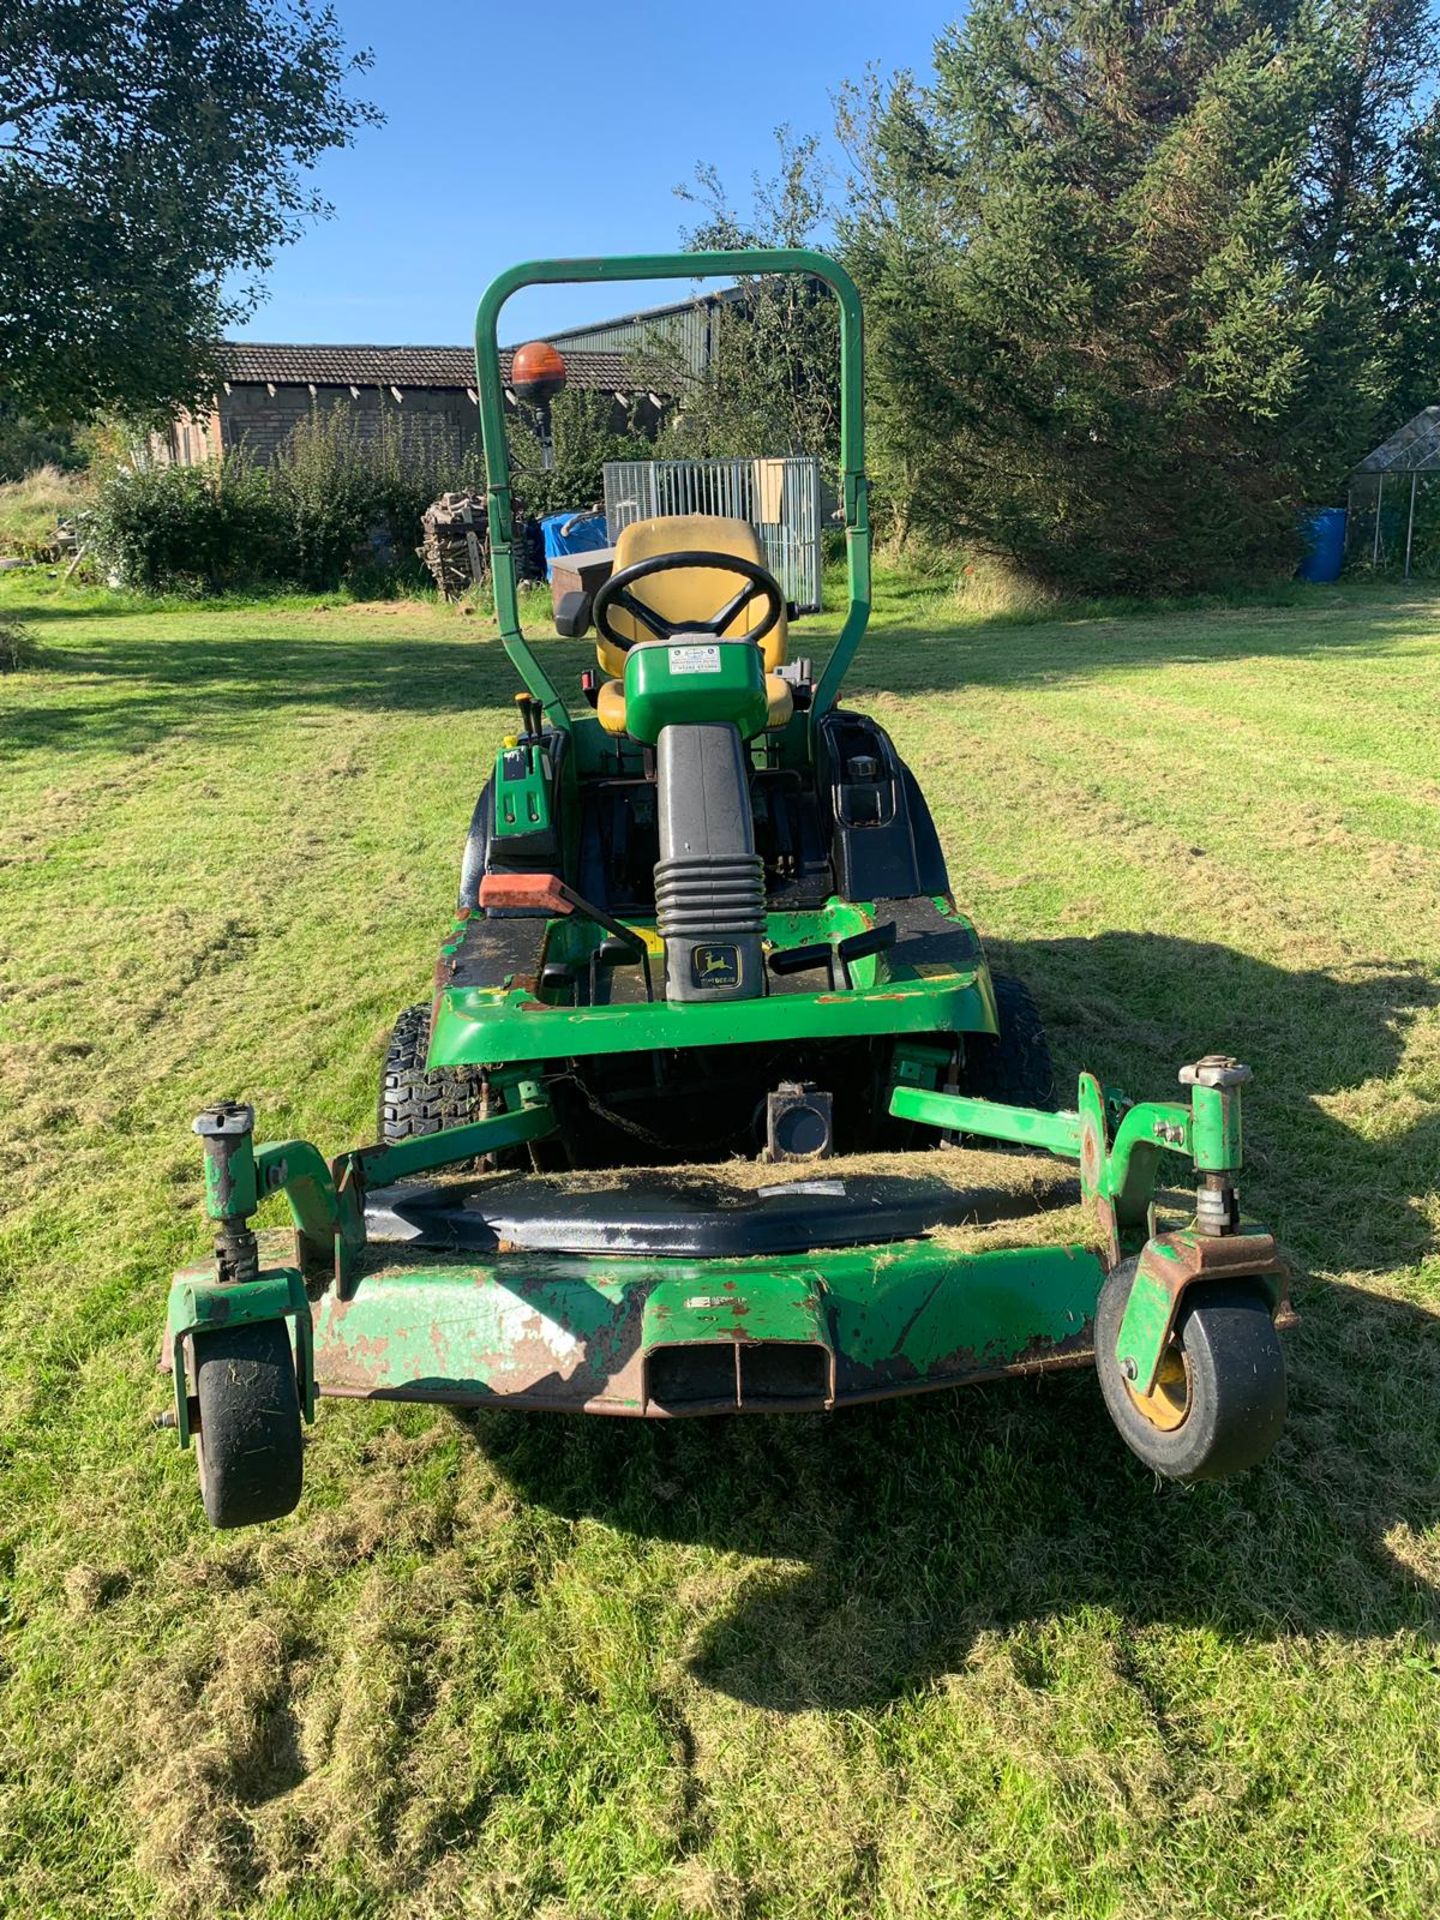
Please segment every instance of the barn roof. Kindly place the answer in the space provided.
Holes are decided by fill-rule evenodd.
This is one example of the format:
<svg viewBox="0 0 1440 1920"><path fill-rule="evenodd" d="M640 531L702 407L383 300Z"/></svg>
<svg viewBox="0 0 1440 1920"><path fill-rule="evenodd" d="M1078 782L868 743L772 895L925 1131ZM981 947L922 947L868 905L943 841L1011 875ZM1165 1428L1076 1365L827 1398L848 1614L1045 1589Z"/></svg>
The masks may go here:
<svg viewBox="0 0 1440 1920"><path fill-rule="evenodd" d="M1376 473L1440 471L1440 404L1424 409L1368 455L1354 471L1362 473Z"/></svg>
<svg viewBox="0 0 1440 1920"><path fill-rule="evenodd" d="M474 389L476 376L473 350L462 346L412 346L280 344L243 340L222 343L231 383L254 384L419 388ZM617 352L571 350L565 354L570 383L574 388L610 393L635 391L642 379L632 356ZM501 349L502 376L508 381L512 350Z"/></svg>

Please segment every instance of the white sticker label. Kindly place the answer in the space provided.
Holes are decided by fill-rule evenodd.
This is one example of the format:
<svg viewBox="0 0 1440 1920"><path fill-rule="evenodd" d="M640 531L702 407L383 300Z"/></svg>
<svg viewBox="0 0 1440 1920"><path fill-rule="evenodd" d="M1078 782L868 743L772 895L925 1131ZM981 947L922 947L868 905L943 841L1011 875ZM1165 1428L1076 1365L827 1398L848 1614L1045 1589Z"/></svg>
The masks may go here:
<svg viewBox="0 0 1440 1920"><path fill-rule="evenodd" d="M690 673L717 673L721 671L720 648L716 645L699 645L695 646L674 646L669 649L670 670L673 674Z"/></svg>

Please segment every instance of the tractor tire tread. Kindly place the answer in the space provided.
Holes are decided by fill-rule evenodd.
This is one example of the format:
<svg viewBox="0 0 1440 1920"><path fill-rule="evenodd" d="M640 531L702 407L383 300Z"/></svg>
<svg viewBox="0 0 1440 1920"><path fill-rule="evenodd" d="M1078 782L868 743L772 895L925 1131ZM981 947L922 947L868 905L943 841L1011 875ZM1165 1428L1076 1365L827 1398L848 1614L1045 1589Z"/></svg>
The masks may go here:
<svg viewBox="0 0 1440 1920"><path fill-rule="evenodd" d="M438 1133L444 1129L467 1124L481 1117L481 1090L478 1072L467 1069L427 1069L431 1008L427 1002L406 1009L399 1017L390 1037L382 1070L378 1109L378 1135L387 1144Z"/></svg>
<svg viewBox="0 0 1440 1920"><path fill-rule="evenodd" d="M962 1083L967 1094L1007 1104L1054 1112L1057 1102L1053 1067L1042 1018L1025 982L1017 976L999 973L992 975L999 1025L999 1035L971 1035L966 1038Z"/></svg>

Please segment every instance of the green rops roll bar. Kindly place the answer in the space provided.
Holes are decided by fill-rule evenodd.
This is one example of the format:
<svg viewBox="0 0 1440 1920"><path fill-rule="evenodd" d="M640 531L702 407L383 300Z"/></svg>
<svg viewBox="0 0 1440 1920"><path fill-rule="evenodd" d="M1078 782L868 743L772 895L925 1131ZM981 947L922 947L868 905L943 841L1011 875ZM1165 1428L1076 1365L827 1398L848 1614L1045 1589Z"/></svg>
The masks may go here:
<svg viewBox="0 0 1440 1920"><path fill-rule="evenodd" d="M500 274L485 291L478 308L476 326L477 387L488 482L488 518L496 607L502 642L529 692L542 703L554 727L568 729L571 723L564 701L525 639L519 620L513 508L497 329L500 310L513 293L528 285L679 278L688 279L803 273L824 281L836 295L840 307L842 496L846 537L849 602L846 619L814 693L811 716L817 719L833 704L869 619L871 595L870 538L863 432L863 330L860 297L847 272L830 257L807 249L755 249L525 262Z"/></svg>

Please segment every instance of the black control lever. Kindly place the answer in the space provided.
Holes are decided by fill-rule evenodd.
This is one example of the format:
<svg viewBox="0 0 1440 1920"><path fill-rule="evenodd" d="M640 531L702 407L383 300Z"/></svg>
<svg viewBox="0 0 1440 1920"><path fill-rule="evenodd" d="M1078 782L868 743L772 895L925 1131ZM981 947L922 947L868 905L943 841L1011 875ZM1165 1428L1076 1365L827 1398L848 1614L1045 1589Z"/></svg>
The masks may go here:
<svg viewBox="0 0 1440 1920"><path fill-rule="evenodd" d="M783 975L826 968L832 989L836 986L836 970L837 962L847 988L852 985L850 966L853 961L887 950L895 944L898 936L897 924L892 921L847 936L833 945L827 942L815 942L771 953L768 963L772 972Z"/></svg>
<svg viewBox="0 0 1440 1920"><path fill-rule="evenodd" d="M834 948L838 956L844 963L887 950L895 944L898 936L898 925L894 921L878 925L841 939Z"/></svg>
<svg viewBox="0 0 1440 1920"><path fill-rule="evenodd" d="M828 942L814 942L793 948L771 952L769 959L769 968L776 974L785 975L807 971L823 967L831 968L836 949Z"/></svg>

